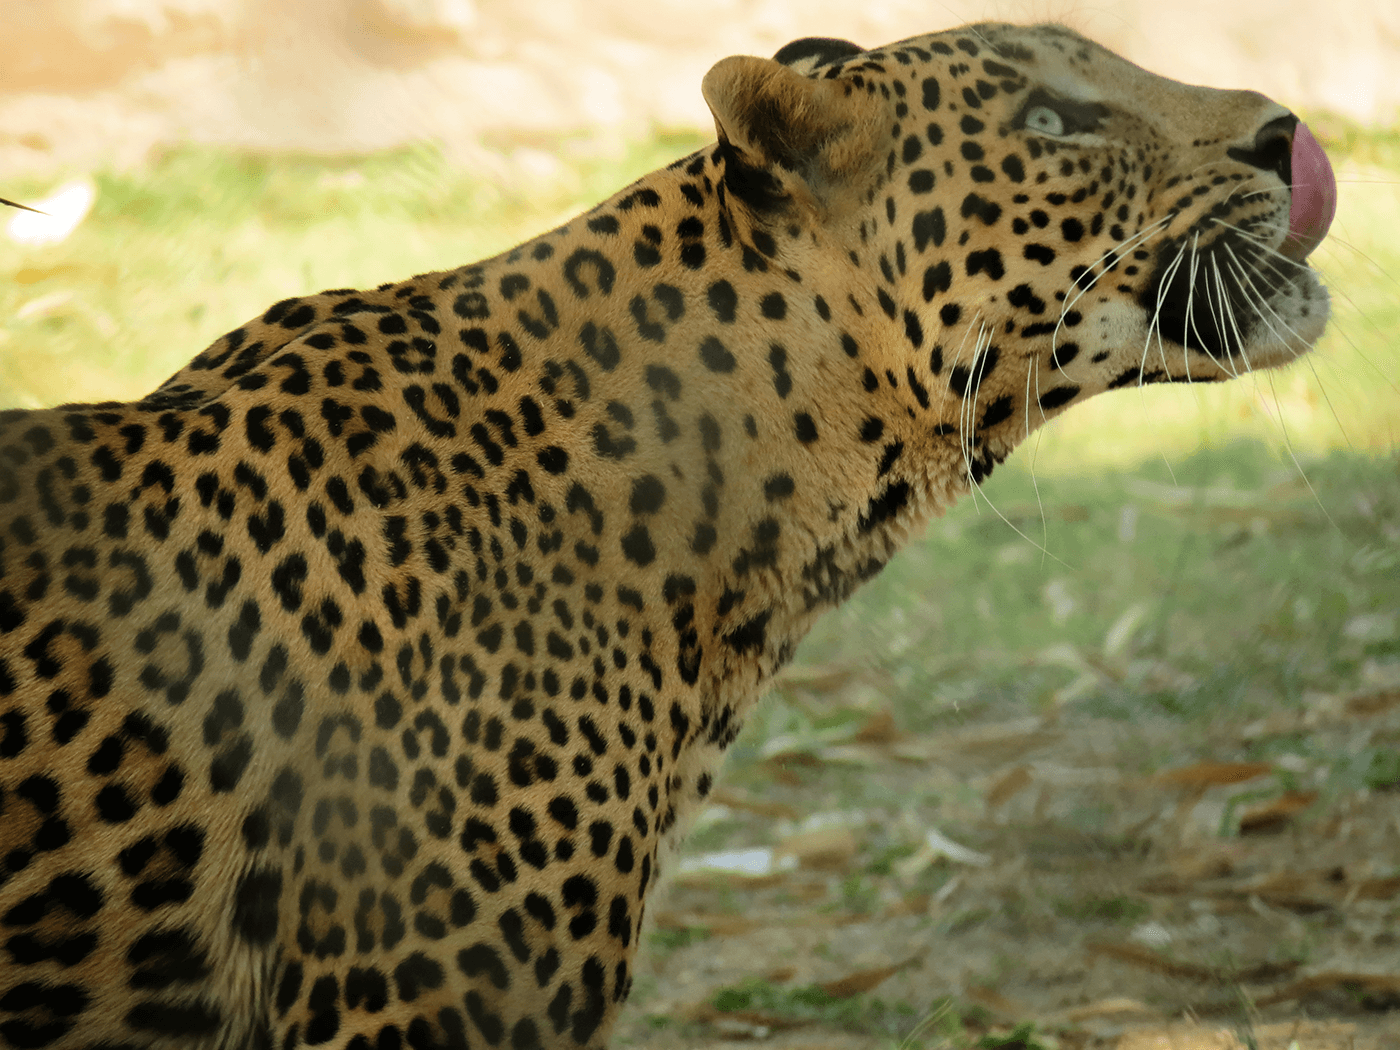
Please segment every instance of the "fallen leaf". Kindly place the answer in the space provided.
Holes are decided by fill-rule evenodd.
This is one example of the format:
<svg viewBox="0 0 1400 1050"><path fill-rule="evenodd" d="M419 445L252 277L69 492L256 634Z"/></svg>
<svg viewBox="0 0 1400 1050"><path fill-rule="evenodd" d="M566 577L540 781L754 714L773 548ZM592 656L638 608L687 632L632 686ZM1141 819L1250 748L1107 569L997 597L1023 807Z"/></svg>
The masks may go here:
<svg viewBox="0 0 1400 1050"><path fill-rule="evenodd" d="M681 1014L689 1020L709 1024L731 1037L755 1039L766 1038L771 1032L791 1030L812 1023L807 1020L785 1015L770 1014L759 1011L744 1010L736 1011L721 1011L708 1003L701 1003L682 1010Z"/></svg>
<svg viewBox="0 0 1400 1050"><path fill-rule="evenodd" d="M1281 980L1291 975L1299 965L1295 962L1267 962L1243 968L1212 967L1169 958L1157 951L1141 945L1130 943L1091 941L1084 946L1090 954L1109 957L1166 976L1205 983L1250 984Z"/></svg>
<svg viewBox="0 0 1400 1050"><path fill-rule="evenodd" d="M751 813L755 815L777 819L798 820L802 814L795 807L781 803L756 801L748 799L727 789L721 788L714 791L707 800L712 804L724 806L732 810Z"/></svg>
<svg viewBox="0 0 1400 1050"><path fill-rule="evenodd" d="M1236 865L1243 857L1240 847L1232 845L1221 847L1207 847L1177 854L1169 862L1173 875L1186 882L1224 878L1232 874Z"/></svg>
<svg viewBox="0 0 1400 1050"><path fill-rule="evenodd" d="M858 672L853 668L830 665L806 665L792 664L782 670L774 683L776 688L793 687L816 692L832 692L844 686L854 678Z"/></svg>
<svg viewBox="0 0 1400 1050"><path fill-rule="evenodd" d="M707 929L713 936L730 936L743 934L763 926L762 922L737 916L726 916L711 918L703 928Z"/></svg>
<svg viewBox="0 0 1400 1050"><path fill-rule="evenodd" d="M914 854L895 862L893 870L897 878L906 884L940 859L945 857L948 861L979 867L986 867L992 863L991 856L962 845L946 837L935 829L929 829L925 834L925 840Z"/></svg>
<svg viewBox="0 0 1400 1050"><path fill-rule="evenodd" d="M1174 787L1191 789L1241 783L1273 771L1273 764L1263 762L1219 762L1207 761L1158 773L1153 779L1158 783Z"/></svg>
<svg viewBox="0 0 1400 1050"><path fill-rule="evenodd" d="M939 856L945 857L951 861L981 867L991 864L992 860L990 855L977 851L954 841L943 835L935 829L929 829L925 834L925 846Z"/></svg>
<svg viewBox="0 0 1400 1050"><path fill-rule="evenodd" d="M872 713L855 733L852 739L856 742L867 744L888 744L897 741L902 735L898 730L893 716L889 709L885 708Z"/></svg>
<svg viewBox="0 0 1400 1050"><path fill-rule="evenodd" d="M1250 1026L1251 1045L1259 1050L1287 1050L1291 1047L1309 1050L1362 1050L1363 1044L1357 1042L1354 1025L1331 1022L1292 1021ZM1196 1024L1173 1024L1166 1027L1139 1028L1122 1034L1115 1050L1246 1050L1246 1045L1233 1030L1222 1028L1206 1028ZM1364 1046L1380 1049L1378 1045L1368 1043Z"/></svg>
<svg viewBox="0 0 1400 1050"><path fill-rule="evenodd" d="M853 743L849 744L833 744L822 748L819 754L823 763L872 767L882 765L890 757L886 749L888 745L881 745Z"/></svg>
<svg viewBox="0 0 1400 1050"><path fill-rule="evenodd" d="M1363 880L1355 884L1353 889L1347 892L1348 899L1387 900L1400 895L1400 876L1386 878L1380 878Z"/></svg>
<svg viewBox="0 0 1400 1050"><path fill-rule="evenodd" d="M792 902L807 903L825 900L829 894L830 888L827 881L824 877L819 879L800 882L789 882L784 888L785 893Z"/></svg>
<svg viewBox="0 0 1400 1050"><path fill-rule="evenodd" d="M66 308L74 300L74 293L70 290L57 290L20 304L14 315L17 320L40 320L53 316Z"/></svg>
<svg viewBox="0 0 1400 1050"><path fill-rule="evenodd" d="M974 727L953 735L949 742L949 750L962 754L974 754L995 760L1010 761L1029 751L1057 741L1063 737L1063 731L1047 728L1046 720L1037 717L1005 723Z"/></svg>
<svg viewBox="0 0 1400 1050"><path fill-rule="evenodd" d="M1356 900L1388 900L1400 895L1400 877L1350 879L1344 867L1334 866L1303 872L1284 870L1223 884L1218 879L1210 886L1201 886L1192 880L1165 877L1148 880L1139 886L1144 893L1173 895L1187 894L1213 901L1218 905L1234 904L1242 907L1255 898L1272 907L1307 914L1335 908Z"/></svg>
<svg viewBox="0 0 1400 1050"><path fill-rule="evenodd" d="M997 1015L1008 1018L1021 1018L1025 1011L1024 1007L1014 1002L991 987L973 985L966 988L963 996L973 1003Z"/></svg>
<svg viewBox="0 0 1400 1050"><path fill-rule="evenodd" d="M1354 716L1365 717L1378 714L1400 705L1400 689L1395 688L1354 694L1344 701L1345 712Z"/></svg>
<svg viewBox="0 0 1400 1050"><path fill-rule="evenodd" d="M835 980L821 983L817 986L831 998L842 999L847 998L870 991L892 976L915 962L916 956L897 964L856 972Z"/></svg>
<svg viewBox="0 0 1400 1050"><path fill-rule="evenodd" d="M887 905L879 914L879 918L885 919L908 915L926 915L933 897L928 893L908 893Z"/></svg>
<svg viewBox="0 0 1400 1050"><path fill-rule="evenodd" d="M1240 816L1239 835L1270 833L1282 830L1292 818L1306 809L1319 797L1317 792L1290 791L1269 802L1249 808Z"/></svg>
<svg viewBox="0 0 1400 1050"><path fill-rule="evenodd" d="M1341 992L1358 997L1361 1005L1367 1008L1380 1010L1400 1008L1400 975L1383 975L1340 972L1325 972L1300 979L1273 993L1255 1000L1255 1006L1263 1007L1331 992Z"/></svg>
<svg viewBox="0 0 1400 1050"><path fill-rule="evenodd" d="M690 885L706 885L716 879L726 879L732 887L759 888L777 885L787 880L791 869L797 865L791 860L785 861L769 848L761 847L752 849L725 851L681 857L675 877L678 883Z"/></svg>
<svg viewBox="0 0 1400 1050"><path fill-rule="evenodd" d="M822 766L821 758L809 751L801 750L788 750L774 753L764 760L763 764L786 771L789 766L800 766L810 768Z"/></svg>
<svg viewBox="0 0 1400 1050"><path fill-rule="evenodd" d="M842 871L849 867L858 850L858 841L850 828L827 828L789 836L780 843L774 853L775 861L780 864L784 858L793 858L799 867L805 870Z"/></svg>
<svg viewBox="0 0 1400 1050"><path fill-rule="evenodd" d="M1175 978L1199 981L1214 981L1217 975L1213 969L1195 964L1170 959L1158 952L1138 944L1090 941L1085 943L1085 950L1092 956L1102 956L1131 964L1158 974Z"/></svg>
<svg viewBox="0 0 1400 1050"><path fill-rule="evenodd" d="M1310 724L1306 715L1296 711L1278 712L1252 722L1241 728L1239 732L1239 740L1244 743L1251 743L1261 738L1285 735L1296 732Z"/></svg>
<svg viewBox="0 0 1400 1050"><path fill-rule="evenodd" d="M1026 787L1032 783L1033 779L1030 769L1025 765L1019 765L997 779L988 789L986 795L987 808L994 811L999 808Z"/></svg>
<svg viewBox="0 0 1400 1050"><path fill-rule="evenodd" d="M1284 979L1292 975L1300 965L1300 961L1288 960L1287 961L1265 962L1240 970L1228 972L1228 976L1231 981L1244 984L1268 983Z"/></svg>
<svg viewBox="0 0 1400 1050"><path fill-rule="evenodd" d="M1056 1016L1072 1023L1079 1023L1089 1020L1128 1013L1152 1015L1157 1012L1150 1007L1132 998L1117 997L1102 1000L1067 1010Z"/></svg>
<svg viewBox="0 0 1400 1050"><path fill-rule="evenodd" d="M1277 871L1261 878L1249 879L1231 888L1235 896L1243 899L1255 897L1271 906L1305 914L1325 910L1340 902L1342 894L1340 886L1346 880L1343 869L1333 868L1327 870L1300 873L1289 870Z"/></svg>

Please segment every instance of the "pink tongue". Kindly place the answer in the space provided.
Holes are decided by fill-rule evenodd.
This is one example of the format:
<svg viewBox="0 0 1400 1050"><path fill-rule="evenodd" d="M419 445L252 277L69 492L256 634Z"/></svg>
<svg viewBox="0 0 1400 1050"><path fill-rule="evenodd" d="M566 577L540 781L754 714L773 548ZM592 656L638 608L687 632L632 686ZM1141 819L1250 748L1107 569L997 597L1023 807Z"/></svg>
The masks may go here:
<svg viewBox="0 0 1400 1050"><path fill-rule="evenodd" d="M1295 128L1292 146L1291 162L1293 182L1288 237L1282 249L1286 254L1300 261L1313 251L1326 235L1335 213L1336 205L1336 182L1332 168L1323 150L1305 124L1300 122Z"/></svg>

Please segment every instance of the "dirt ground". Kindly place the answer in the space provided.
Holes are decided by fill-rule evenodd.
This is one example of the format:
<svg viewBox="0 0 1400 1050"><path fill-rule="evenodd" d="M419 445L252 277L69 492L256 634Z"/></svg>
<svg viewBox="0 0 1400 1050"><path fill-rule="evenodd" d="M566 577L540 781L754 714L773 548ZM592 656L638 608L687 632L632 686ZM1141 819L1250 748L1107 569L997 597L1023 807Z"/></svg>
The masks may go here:
<svg viewBox="0 0 1400 1050"><path fill-rule="evenodd" d="M878 709L851 739L817 752L781 754L742 770L718 798L730 830L721 840L701 832L699 845L733 850L769 844L791 861L761 875L675 873L648 911L651 930L619 1045L697 1050L755 1044L787 1050L879 1050L966 1045L1003 1046L1115 1047L1119 1050L1397 1050L1400 1046L1400 799L1392 789L1321 801L1305 785L1261 804L1249 801L1250 782L1291 764L1220 761L1181 766L1146 778L1139 770L1182 748L1180 723L1094 719L1066 711L1046 717L968 722L930 738L907 738ZM1319 700L1305 712L1244 725L1221 720L1208 729L1215 754L1269 735L1304 732L1325 747L1400 736L1400 688L1382 688ZM912 828L936 832L932 847L882 863L880 846ZM911 1020L936 1015L934 1029L908 1036L911 1023L870 1035L892 1004L905 1004ZM832 1024L832 1003L853 993L879 1000L885 1009L853 1010ZM853 777L865 779L863 811L840 808ZM801 1009L813 985L829 993L825 1013ZM1039 1043L995 1041L1031 1021Z"/></svg>

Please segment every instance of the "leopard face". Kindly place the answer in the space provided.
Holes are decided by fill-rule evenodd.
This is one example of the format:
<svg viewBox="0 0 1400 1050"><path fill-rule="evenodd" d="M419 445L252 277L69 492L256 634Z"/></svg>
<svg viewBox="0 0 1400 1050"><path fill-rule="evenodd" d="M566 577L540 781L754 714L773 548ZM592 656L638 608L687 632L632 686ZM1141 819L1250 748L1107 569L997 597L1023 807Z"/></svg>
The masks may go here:
<svg viewBox="0 0 1400 1050"><path fill-rule="evenodd" d="M1304 259L1325 233L1334 193L1325 159L1295 117L1259 95L1183 86L1148 74L1064 28L979 25L866 51L842 41L798 40L772 59L726 58L704 78L718 143L640 180L578 219L494 259L365 291L335 290L283 302L218 340L145 400L0 414L0 983L0 1045L19 1047L602 1047L627 991L647 891L751 707L815 618L881 569L915 529L984 477L1038 424L1096 392L1139 383L1213 381L1296 358L1322 333L1328 297Z"/></svg>

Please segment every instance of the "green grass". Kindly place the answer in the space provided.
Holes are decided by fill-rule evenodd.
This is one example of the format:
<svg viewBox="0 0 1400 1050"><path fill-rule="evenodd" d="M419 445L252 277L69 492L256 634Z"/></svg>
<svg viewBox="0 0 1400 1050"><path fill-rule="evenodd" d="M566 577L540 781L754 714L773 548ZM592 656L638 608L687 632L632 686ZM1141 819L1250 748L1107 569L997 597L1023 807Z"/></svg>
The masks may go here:
<svg viewBox="0 0 1400 1050"><path fill-rule="evenodd" d="M921 1011L905 1003L887 1003L875 995L865 994L842 998L833 997L818 985L792 986L778 985L762 979L751 979L716 990L709 1004L721 1014L768 1018L779 1023L791 1023L841 1029L882 1038L891 1050L1046 1050L1051 1044L1035 1036L1035 1026L1027 1022L1000 1033L986 1032L985 1019L975 1007L961 1011L953 1000L942 998Z"/></svg>
<svg viewBox="0 0 1400 1050"><path fill-rule="evenodd" d="M1400 134L1316 121L1337 165L1342 193L1334 234L1316 256L1336 295L1335 324L1313 354L1293 369L1206 388L1156 388L1096 398L1047 427L987 482L984 493L957 506L846 608L824 619L802 650L807 659L887 670L901 724L924 728L983 709L1053 707L1070 695L1099 713L1127 719L1144 709L1190 720L1222 708L1260 709L1299 703L1305 691L1357 681L1367 663L1400 659L1400 640L1385 633L1385 614L1400 607L1395 467L1389 456L1400 446L1400 329L1400 192ZM62 245L25 249L0 239L0 407L140 396L222 333L286 296L330 286L362 286L480 258L546 229L643 173L703 144L689 135L637 144L620 157L589 157L560 142L567 180L511 188L457 169L427 148L335 162L294 157L256 158L189 150L171 154L143 172L98 174L99 201L91 217ZM838 733L849 712L803 712L768 704L742 743L750 748L779 728ZM1357 784L1394 782L1385 756L1361 755L1346 768ZM5 187L5 196L32 200L47 187L22 181ZM1086 685L1085 657L1112 672ZM1354 629L1368 616L1382 632L1374 638Z"/></svg>
<svg viewBox="0 0 1400 1050"><path fill-rule="evenodd" d="M1400 663L1400 339L1399 134L1314 121L1337 165L1342 194L1334 233L1315 258L1336 295L1335 323L1312 355L1293 369L1208 388L1159 388L1098 398L1055 422L988 480L984 493L955 507L848 605L826 617L803 645L798 660L876 671L900 728L922 734L975 719L1016 718L1073 704L1131 727L1143 714L1181 722L1181 743L1169 753L1143 753L1143 773L1205 753L1211 734L1199 731L1227 712L1234 721L1302 708L1309 694L1345 691ZM429 149L335 162L177 151L143 172L98 174L99 201L90 219L63 245L27 250L0 239L0 408L141 396L217 337L282 298L326 287L365 286L483 258L544 230L703 142L675 135L638 145L619 158L573 157L568 181L510 188L453 168ZM763 1012L886 1035L892 1047L973 1046L960 1012L938 1009L923 1014L867 996L833 1001L816 987L789 988L751 980L716 993L715 1008ZM1245 758L1295 757L1322 771L1308 783L1334 797L1362 789L1393 791L1400 783L1400 740L1382 735L1357 748L1307 734L1265 735L1247 745ZM805 709L779 695L760 707L731 753L729 775L742 785L777 732L818 742L860 724L860 712ZM892 837L834 892L832 906L858 912L877 906L879 886L915 847ZM830 806L884 806L889 791L857 768L810 775ZM1136 898L1088 896L1049 903L1059 914L1085 922L1131 924L1147 913ZM997 920L1001 912L973 907L940 919L948 937ZM681 953L705 936L698 929L649 933L654 950ZM1025 1027L976 1045L1021 1050L1042 1045ZM731 828L715 826L691 838L690 849L728 844ZM35 199L49 187L21 181L0 189L10 199ZM948 876L943 867L926 870L915 889L931 890ZM744 902L731 890L715 907L740 912ZM1295 787L1282 772L1269 792Z"/></svg>
<svg viewBox="0 0 1400 1050"><path fill-rule="evenodd" d="M829 616L818 628L828 660L843 652L869 651L878 636L894 651L889 670L897 676L911 654L936 677L955 669L964 654L1000 653L1008 662L1006 677L1025 682L1025 662L1068 636L1091 651L1102 653L1111 630L1130 612L1137 625L1127 639L1109 644L1124 667L1136 656L1167 657L1202 675L1213 669L1190 660L1191 652L1220 649L1227 639L1235 659L1333 675L1353 671L1365 657L1390 654L1394 638L1344 634L1355 617L1400 609L1400 561L1393 540L1374 530L1400 513L1394 459L1337 453L1292 464L1260 445L1241 443L1177 458L1172 466L1150 460L1132 472L1041 478L1015 468L988 484L986 498L962 502L905 553L899 572L880 575L864 592L866 609ZM1061 683L1075 671L1049 662L1038 673ZM875 607L886 611L872 622Z"/></svg>
<svg viewBox="0 0 1400 1050"><path fill-rule="evenodd" d="M650 930L646 935L649 943L654 951L667 952L675 951L706 940L711 936L709 930L703 927L689 926L680 929L664 928Z"/></svg>
<svg viewBox="0 0 1400 1050"><path fill-rule="evenodd" d="M754 978L715 991L710 1004L722 1014L750 1011L776 1018L850 1029L869 1034L906 1035L916 1027L919 1017L915 1009L905 1004L887 1004L876 996L860 995L836 998L817 985L789 987Z"/></svg>
<svg viewBox="0 0 1400 1050"><path fill-rule="evenodd" d="M151 390L222 333L261 313L276 300L329 287L367 287L415 273L450 268L499 252L570 217L641 175L704 144L697 136L675 135L636 145L620 157L581 156L567 161L568 179L508 187L454 168L432 149L409 150L339 162L292 157L247 157L192 150L173 153L143 172L97 174L98 200L91 215L66 242L28 249L0 237L0 407L35 407L62 401L136 398ZM4 187L3 197L36 200L48 186L21 181Z"/></svg>
<svg viewBox="0 0 1400 1050"><path fill-rule="evenodd" d="M1122 896L1108 897L1088 897L1059 899L1054 902L1054 908L1057 914L1075 921L1131 925L1150 915L1151 908L1147 902Z"/></svg>
<svg viewBox="0 0 1400 1050"><path fill-rule="evenodd" d="M566 175L554 181L510 185L459 170L428 148L336 161L295 157L260 158L192 150L174 152L142 172L97 174L98 202L91 217L62 245L24 249L0 238L0 407L35 406L68 400L135 397L147 392L219 335L287 296L333 287L369 286L417 272L453 267L502 250L602 199L639 175L704 144L694 135L670 135L636 145L618 157L591 156L567 139L554 145ZM1400 135L1314 120L1337 165L1342 190L1334 233L1314 257L1337 294L1336 323L1306 364L1210 389L1152 389L1098 398L1055 422L1018 455L1044 475L1179 456L1184 449L1217 447L1242 437L1303 453L1339 448L1392 449L1400 445L1400 346L1389 334L1400 328L1400 192ZM48 185L21 180L5 185L5 197L37 199Z"/></svg>
<svg viewBox="0 0 1400 1050"><path fill-rule="evenodd" d="M1073 707L1087 716L1120 720L1129 736L1140 718L1180 723L1183 739L1168 753L1145 751L1137 760L1143 773L1212 755L1208 726L1223 719L1236 724L1302 710L1311 696L1351 692L1400 673L1400 462L1394 457L1341 452L1300 457L1300 465L1257 443L1239 442L1129 469L1033 478L1023 463L989 479L986 498L963 500L846 605L822 618L799 649L798 662L858 668L881 686L880 696L903 731L926 735L967 723L1006 720ZM1266 760L1289 754L1324 772L1305 786L1334 799L1363 788L1389 788L1399 780L1394 736L1344 748L1326 735L1264 735L1246 746L1242 758ZM781 689L751 719L731 752L729 774L761 790L764 749L774 737L822 742L819 727L850 713L798 704ZM881 785L860 769L833 768L821 775L847 807L882 806ZM1285 771L1273 793L1294 787ZM1087 811L1081 819L1091 829L1099 816Z"/></svg>

